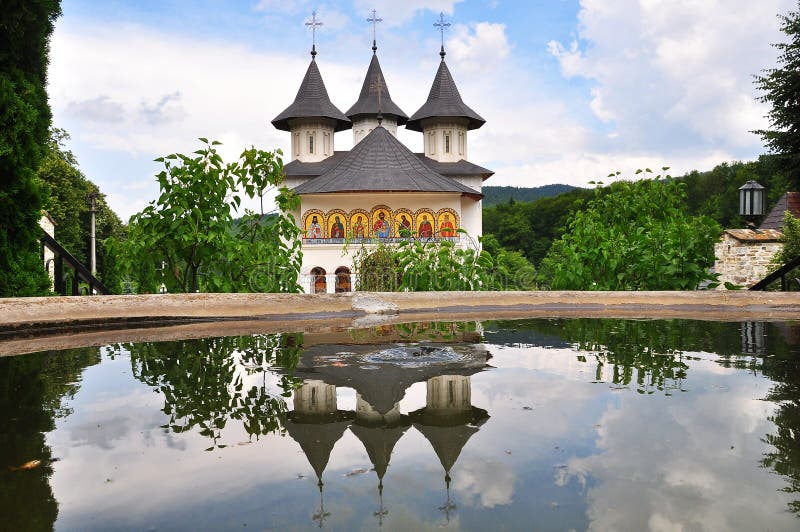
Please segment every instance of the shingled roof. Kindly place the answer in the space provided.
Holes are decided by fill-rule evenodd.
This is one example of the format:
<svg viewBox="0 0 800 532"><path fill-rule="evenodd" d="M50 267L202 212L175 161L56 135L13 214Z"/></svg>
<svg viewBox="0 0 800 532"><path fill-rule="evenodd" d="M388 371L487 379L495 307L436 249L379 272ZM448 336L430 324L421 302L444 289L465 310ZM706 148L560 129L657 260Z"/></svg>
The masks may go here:
<svg viewBox="0 0 800 532"><path fill-rule="evenodd" d="M759 228L763 230L767 229L771 229L779 231L783 231L783 223L784 213L788 211L795 217L800 217L800 193L796 192L788 192L781 196L781 197L773 208L765 218Z"/></svg>
<svg viewBox="0 0 800 532"><path fill-rule="evenodd" d="M315 60L312 54L312 59L293 103L276 117L272 123L278 130L290 131L288 120L296 118L327 118L335 120L334 131L346 130L351 128L351 121L331 102Z"/></svg>
<svg viewBox="0 0 800 532"><path fill-rule="evenodd" d="M408 117L391 99L376 53L373 53L357 102L345 114L352 120L359 116L368 115L377 115L379 111L378 94L380 90L380 113L384 116L395 116L398 126L407 123Z"/></svg>
<svg viewBox="0 0 800 532"><path fill-rule="evenodd" d="M447 177L481 176L484 180L493 175L492 171L463 159L456 162L441 162L430 158L421 153L414 153L415 156L433 171ZM329 157L317 162L302 162L296 159L284 165L284 172L287 177L316 177L331 169L340 163L343 158L347 155L348 151L337 151Z"/></svg>
<svg viewBox="0 0 800 532"><path fill-rule="evenodd" d="M345 192L449 192L465 194L478 200L483 196L475 190L460 183L453 179L434 172L413 153L382 126L378 126L341 159L339 163L317 177L299 185L293 190L298 194L311 194Z"/></svg>
<svg viewBox="0 0 800 532"><path fill-rule="evenodd" d="M480 128L486 121L463 102L456 85L444 60L444 52L442 52L442 59L426 102L418 111L413 114L406 124L406 128L415 131L422 131L421 121L427 118L438 117L459 117L468 119L468 130Z"/></svg>

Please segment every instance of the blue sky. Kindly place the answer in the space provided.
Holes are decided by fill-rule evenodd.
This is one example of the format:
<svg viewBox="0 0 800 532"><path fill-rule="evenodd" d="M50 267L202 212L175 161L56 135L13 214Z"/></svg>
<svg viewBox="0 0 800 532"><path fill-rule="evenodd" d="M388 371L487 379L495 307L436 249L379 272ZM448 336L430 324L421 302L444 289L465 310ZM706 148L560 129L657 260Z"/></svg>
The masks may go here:
<svg viewBox="0 0 800 532"><path fill-rule="evenodd" d="M673 173L707 169L723 161L752 159L765 150L759 138L748 131L764 126L765 106L756 101L752 75L775 64L775 51L769 44L781 40L776 14L794 8L792 0L534 0L526 2L471 0L434 0L321 2L273 0L221 1L104 1L66 0L52 40L49 90L55 125L72 134L70 144L87 176L101 186L111 205L125 220L157 196L155 156L195 150L200 136L222 140L224 157L234 159L245 146L288 149L289 136L272 128L270 120L291 103L308 63L311 36L304 23L315 8L324 24L317 32L318 63L333 103L345 112L356 100L371 54L372 29L365 19L373 8L384 21L378 25L378 55L394 101L410 116L424 102L438 63L439 35L433 25L441 11L452 25L445 34L446 59L466 103L488 120L484 127L469 134L469 160L497 172L487 184L529 186L557 183L584 185L619 169L629 177L636 168L670 166ZM413 151L421 151L421 134L401 130L399 136ZM351 131L336 134L336 150L352 147Z"/></svg>

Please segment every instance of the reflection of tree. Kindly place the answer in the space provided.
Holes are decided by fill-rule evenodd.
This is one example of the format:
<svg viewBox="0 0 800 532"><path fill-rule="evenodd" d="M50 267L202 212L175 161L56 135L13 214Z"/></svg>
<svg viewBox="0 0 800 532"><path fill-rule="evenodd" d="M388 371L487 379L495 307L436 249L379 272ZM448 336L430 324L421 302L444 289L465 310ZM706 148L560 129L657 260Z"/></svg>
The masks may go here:
<svg viewBox="0 0 800 532"><path fill-rule="evenodd" d="M84 368L99 363L100 357L98 348L86 348L54 353L39 353L16 357L0 357L0 449L0 513L3 530L52 530L58 513L58 506L49 484L49 478L53 472L51 464L54 459L45 441L45 433L55 430L55 418L65 417L72 413L63 400L74 397L80 386L80 376ZM41 464L28 470L10 471L9 467L17 467L32 460L39 460Z"/></svg>
<svg viewBox="0 0 800 532"><path fill-rule="evenodd" d="M124 346L130 353L133 376L162 393L165 401L162 411L170 417L166 427L177 433L198 429L199 433L210 438L215 447L228 420L240 420L248 434L256 437L281 429L287 408L284 398L269 393L266 388L266 370L274 366L290 369L297 364L302 336L281 334L198 339L172 342L132 344ZM295 379L284 375L280 382L283 396L288 396L295 385ZM252 384L254 376L262 376L261 384Z"/></svg>
<svg viewBox="0 0 800 532"><path fill-rule="evenodd" d="M765 400L774 402L778 405L777 412L769 419L776 425L776 432L765 436L764 441L774 447L774 451L766 453L761 462L762 467L771 469L785 478L789 484L783 490L795 494L800 493L800 347L797 336L800 326L796 325L783 328L782 335L773 334L770 338L771 345L770 356L764 358L761 367L763 374L771 378L774 383ZM800 516L800 498L790 502L790 509Z"/></svg>
<svg viewBox="0 0 800 532"><path fill-rule="evenodd" d="M487 331L514 329L513 341L537 345L549 345L554 337L561 338L578 349L592 352L598 363L598 380L604 364L613 364L613 383L625 385L635 380L641 393L653 385L661 390L680 386L689 368L683 361L691 359L682 352L706 352L718 354L720 365L763 374L772 380L773 386L764 399L778 404L776 413L768 419L775 424L775 433L765 435L764 441L775 449L762 457L761 466L773 470L784 477L788 484L783 490L792 493L800 493L800 324L742 322L734 323L676 320L642 321L603 319L549 319L486 323ZM800 515L800 499L790 503L791 510ZM581 355L579 359L586 361L587 356Z"/></svg>

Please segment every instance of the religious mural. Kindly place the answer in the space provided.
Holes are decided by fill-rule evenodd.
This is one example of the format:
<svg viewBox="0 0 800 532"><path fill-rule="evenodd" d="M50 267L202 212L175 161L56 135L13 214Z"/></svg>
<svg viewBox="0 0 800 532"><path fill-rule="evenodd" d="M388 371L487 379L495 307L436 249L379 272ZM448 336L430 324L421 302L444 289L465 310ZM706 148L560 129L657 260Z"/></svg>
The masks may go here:
<svg viewBox="0 0 800 532"><path fill-rule="evenodd" d="M391 211L388 207L382 206L373 208L371 219L371 236L381 239L388 238L392 235L392 220Z"/></svg>
<svg viewBox="0 0 800 532"><path fill-rule="evenodd" d="M345 238L346 233L345 224L347 220L347 215L344 210L335 209L328 212L326 216L327 220L327 238L341 239Z"/></svg>
<svg viewBox="0 0 800 532"><path fill-rule="evenodd" d="M414 212L406 208L392 209L384 205L377 205L369 211L362 209L355 209L348 212L341 209L333 209L326 212L318 209L308 209L303 215L303 237L308 240L323 239L368 239L419 238L423 239L456 237L460 224L460 218L457 212L450 208L443 208L436 211L423 207Z"/></svg>
<svg viewBox="0 0 800 532"><path fill-rule="evenodd" d="M445 208L438 211L437 218L438 236L448 238L456 236L456 230L458 227L458 214L452 209Z"/></svg>
<svg viewBox="0 0 800 532"><path fill-rule="evenodd" d="M324 238L324 233L323 229L325 221L325 216L323 211L316 209L311 209L305 213L303 225L305 238L310 239L319 239Z"/></svg>

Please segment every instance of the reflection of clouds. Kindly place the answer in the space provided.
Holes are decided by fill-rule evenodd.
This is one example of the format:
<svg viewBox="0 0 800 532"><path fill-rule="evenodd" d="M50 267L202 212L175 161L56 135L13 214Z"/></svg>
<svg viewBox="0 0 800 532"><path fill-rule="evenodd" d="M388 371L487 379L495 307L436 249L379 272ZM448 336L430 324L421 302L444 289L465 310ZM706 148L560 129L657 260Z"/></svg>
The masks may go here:
<svg viewBox="0 0 800 532"><path fill-rule="evenodd" d="M471 461L465 461L453 474L452 487L462 500L472 505L478 504L485 508L492 508L499 505L507 505L512 503L514 492L515 476L511 469L505 464L497 461L476 459Z"/></svg>
<svg viewBox="0 0 800 532"><path fill-rule="evenodd" d="M573 457L554 473L554 484L564 487L573 479L589 488L587 493L588 511L592 530L735 530L796 529L796 519L785 511L786 496L776 493L782 486L781 479L756 466L766 447L759 436L770 431L769 414L773 405L758 400L769 383L764 379L741 372L725 376L724 386L698 386L692 391L675 398L661 397L643 398L627 396L608 406L598 422L596 444L601 453L584 458Z"/></svg>

